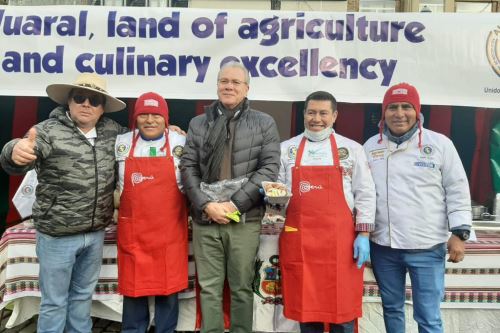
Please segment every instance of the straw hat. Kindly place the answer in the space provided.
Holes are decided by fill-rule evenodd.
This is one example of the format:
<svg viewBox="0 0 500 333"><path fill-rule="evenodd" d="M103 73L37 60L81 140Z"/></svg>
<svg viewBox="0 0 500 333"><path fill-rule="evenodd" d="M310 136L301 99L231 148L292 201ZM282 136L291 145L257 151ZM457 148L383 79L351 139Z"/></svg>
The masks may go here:
<svg viewBox="0 0 500 333"><path fill-rule="evenodd" d="M107 99L104 107L104 112L114 112L119 111L125 108L126 104L110 95L106 90L106 82L104 78L93 73L81 73L73 84L52 84L47 86L46 91L49 98L61 105L67 105L69 94L72 89L83 89L102 94Z"/></svg>

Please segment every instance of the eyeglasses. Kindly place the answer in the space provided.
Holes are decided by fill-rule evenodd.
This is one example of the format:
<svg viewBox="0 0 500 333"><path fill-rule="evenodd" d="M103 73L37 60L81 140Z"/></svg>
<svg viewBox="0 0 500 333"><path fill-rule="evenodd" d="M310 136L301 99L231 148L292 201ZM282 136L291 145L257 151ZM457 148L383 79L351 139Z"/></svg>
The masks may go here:
<svg viewBox="0 0 500 333"><path fill-rule="evenodd" d="M389 104L387 108L387 109L391 111L395 111L397 110L401 107L403 111L409 111L414 109L413 105L405 103L406 104Z"/></svg>
<svg viewBox="0 0 500 333"><path fill-rule="evenodd" d="M105 101L105 97L104 99L102 95L95 94L90 96L77 94L77 95L72 96L73 101L78 104L82 104L88 99L91 106L96 107L100 106L98 105L103 105L104 107Z"/></svg>
<svg viewBox="0 0 500 333"><path fill-rule="evenodd" d="M231 84L236 87L238 87L244 84L246 84L246 82L241 81L237 80L221 79L218 80L218 81L220 85L226 86L227 85Z"/></svg>

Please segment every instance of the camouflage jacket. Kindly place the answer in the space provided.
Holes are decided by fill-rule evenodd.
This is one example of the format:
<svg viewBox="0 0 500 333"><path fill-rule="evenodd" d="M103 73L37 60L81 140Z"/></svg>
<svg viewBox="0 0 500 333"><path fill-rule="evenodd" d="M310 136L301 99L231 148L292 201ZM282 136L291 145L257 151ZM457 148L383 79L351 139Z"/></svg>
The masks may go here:
<svg viewBox="0 0 500 333"><path fill-rule="evenodd" d="M5 171L10 174L22 174L35 167L37 171L39 184L36 189L36 200L33 206L33 220L38 231L54 236L62 236L103 229L112 221L113 209L113 192L115 185L115 162L114 147L116 136L127 130L114 121L105 117L101 118L96 125L97 138L93 147L66 114L66 110L61 106L52 111L48 119L36 125L37 134L35 151L38 158L34 164L21 167L14 164L11 159L12 150L15 144L19 139L12 140L4 146L0 157L0 161Z"/></svg>

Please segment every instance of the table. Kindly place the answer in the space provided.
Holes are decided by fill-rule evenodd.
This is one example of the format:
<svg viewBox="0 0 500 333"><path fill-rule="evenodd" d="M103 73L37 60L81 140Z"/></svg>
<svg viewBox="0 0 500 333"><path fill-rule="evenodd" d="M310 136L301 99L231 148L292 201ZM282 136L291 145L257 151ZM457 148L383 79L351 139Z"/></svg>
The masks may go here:
<svg viewBox="0 0 500 333"><path fill-rule="evenodd" d="M16 326L29 319L38 313L41 294L39 289L38 274L38 260L36 256L36 234L31 221L27 221L7 229L0 241L0 310L9 304L13 307L12 315L6 325L7 329ZM116 225L106 227L102 263L99 279L93 297L92 316L121 322L122 297L118 294L116 232ZM189 279L188 288L178 296L184 304L186 299L194 299L195 271L192 250L190 246ZM185 325L189 325L188 321L184 320ZM184 306L182 310L190 308ZM194 323L190 327L194 327Z"/></svg>
<svg viewBox="0 0 500 333"><path fill-rule="evenodd" d="M464 332L471 333L498 333L500 326L500 228L491 224L483 230L479 227L476 231L477 241L466 243L466 257L460 264L446 263L445 284L446 288L444 300L441 304L445 332L450 333ZM380 295L370 264L364 272L363 316L359 321L359 332L378 333L385 333ZM254 297L254 331L272 331L287 332L298 328L282 318L282 309L279 292L272 298L272 291L262 298ZM263 263L260 272L260 280L265 280L266 274L273 276L273 271L270 267L276 255L278 235L271 227L263 226L258 256ZM407 276L406 305L406 333L418 333L417 326L412 317L411 286ZM267 303L266 305L255 303Z"/></svg>
<svg viewBox="0 0 500 333"><path fill-rule="evenodd" d="M477 241L466 244L466 259L458 264L446 263L446 291L442 309L445 332L489 333L497 332L500 325L500 228L477 231ZM40 297L38 282L38 264L35 252L35 231L29 223L24 223L8 229L0 241L0 309L11 303L13 307L13 312L7 326L9 328L17 325L37 314ZM298 330L297 323L284 318L282 314L277 247L277 243L280 226L272 225L263 225L261 232L261 243L256 264L256 278L254 282L254 331L267 332L293 332ZM121 298L117 293L116 245L115 241L116 227L112 226L106 230L102 269L93 299L92 315L116 321L121 321ZM378 289L369 264L364 273L365 284L364 289L363 317L359 320L360 332L378 333L385 332ZM177 330L184 331L196 330L196 302L194 288L194 264L190 255L190 277L189 288L180 295L180 312ZM407 289L407 333L417 332L416 325L411 318L411 290Z"/></svg>

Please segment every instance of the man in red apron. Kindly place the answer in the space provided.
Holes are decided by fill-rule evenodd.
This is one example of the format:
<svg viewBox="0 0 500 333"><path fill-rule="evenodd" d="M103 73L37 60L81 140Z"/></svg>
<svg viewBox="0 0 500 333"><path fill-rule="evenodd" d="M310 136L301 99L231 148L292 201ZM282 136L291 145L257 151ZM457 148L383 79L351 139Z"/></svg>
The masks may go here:
<svg viewBox="0 0 500 333"><path fill-rule="evenodd" d="M300 322L301 332L323 332L325 322L330 324L330 332L354 332L354 320L362 315L363 270L362 266L369 256L368 233L374 229L375 191L373 180L361 145L334 132L332 127L337 117L336 99L327 92L318 91L308 96L305 102L304 120L305 132L281 144L281 165L279 179L291 189L293 195L288 206L285 225L280 237L280 262L282 274L284 313L286 317Z"/></svg>
<svg viewBox="0 0 500 333"><path fill-rule="evenodd" d="M155 296L155 332L173 332L177 326L178 308L177 293L187 287L188 275L187 207L185 198L182 193L178 165L185 141L185 137L177 133L168 131L168 105L160 95L153 93L146 93L139 97L135 106L133 118L132 131L117 137L115 148L115 153L119 168L119 180L118 187L121 191L118 225L118 273L119 291L124 297L122 323L122 332L146 332L149 324L148 296Z"/></svg>

